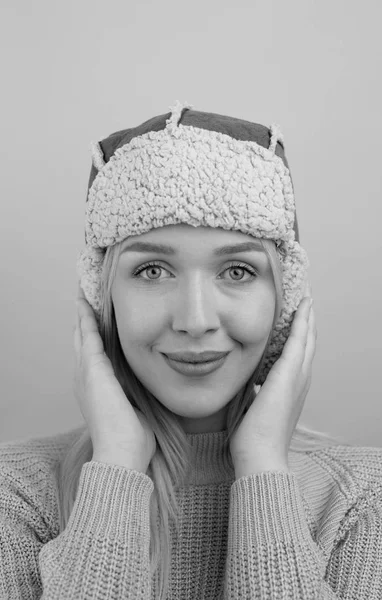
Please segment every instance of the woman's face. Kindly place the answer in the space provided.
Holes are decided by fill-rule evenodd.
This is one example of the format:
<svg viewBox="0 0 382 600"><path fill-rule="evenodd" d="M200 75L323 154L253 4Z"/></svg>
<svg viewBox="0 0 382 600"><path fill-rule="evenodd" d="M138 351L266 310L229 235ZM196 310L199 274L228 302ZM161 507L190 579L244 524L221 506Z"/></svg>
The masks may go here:
<svg viewBox="0 0 382 600"><path fill-rule="evenodd" d="M275 313L276 295L271 268L264 251L248 249L240 252L234 249L218 252L222 247L257 241L253 237L237 231L177 224L150 230L144 234L130 237L124 241L112 290L112 296L120 342L127 361L137 377L162 404L180 417L186 433L221 431L226 428L225 416L229 402L245 384L258 364L266 345ZM197 377L179 373L170 366L164 354L187 351L202 352L208 350L229 352L222 365L211 373ZM130 248L137 242L171 247L171 252L164 249L140 250ZM137 272L145 263L156 263L152 266Z"/></svg>

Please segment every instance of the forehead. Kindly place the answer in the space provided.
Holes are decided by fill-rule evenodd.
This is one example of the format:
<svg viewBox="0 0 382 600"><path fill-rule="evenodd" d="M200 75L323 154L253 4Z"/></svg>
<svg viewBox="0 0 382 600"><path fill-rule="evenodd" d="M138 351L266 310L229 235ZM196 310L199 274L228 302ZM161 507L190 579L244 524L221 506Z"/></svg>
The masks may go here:
<svg viewBox="0 0 382 600"><path fill-rule="evenodd" d="M129 236L122 244L122 251L128 248L143 249L148 244L153 244L160 245L165 253L172 254L179 250L190 247L198 248L203 247L205 251L209 250L213 251L224 246L231 246L241 244L248 244L248 250L253 249L263 250L260 239L240 231L231 230L202 226L194 227L187 224L177 224L152 229L146 233L134 236Z"/></svg>

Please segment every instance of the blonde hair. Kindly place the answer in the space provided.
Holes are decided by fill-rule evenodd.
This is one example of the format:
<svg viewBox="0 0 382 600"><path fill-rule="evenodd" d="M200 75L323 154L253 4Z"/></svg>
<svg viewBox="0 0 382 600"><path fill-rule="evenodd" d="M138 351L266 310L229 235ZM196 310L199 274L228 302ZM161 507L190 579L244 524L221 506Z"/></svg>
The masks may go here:
<svg viewBox="0 0 382 600"><path fill-rule="evenodd" d="M121 250L121 242L107 248L103 264L101 297L100 334L103 340L105 351L112 363L117 378L131 404L144 414L156 437L157 449L146 474L153 480L154 488L150 502L150 560L151 574L159 588L158 600L164 600L167 596L171 557L170 520L178 532L178 507L175 490L183 481L189 466L189 445L186 434L180 423L179 418L156 399L137 378L126 360L119 340L111 295L111 291ZM93 448L89 432L86 428L57 466L58 500L60 516L60 532L64 530L67 524L75 501L80 474L84 463L92 460ZM266 348L260 361L249 380L230 402L227 413L227 438L223 451L233 468L229 450L229 440L256 396L255 386L271 339L270 333ZM295 430L290 449L297 452L304 452L322 447L344 443L326 434L298 425ZM266 253L272 269L276 291L276 310L271 332L280 314L282 298L282 280L281 267L273 241L262 239L261 242Z"/></svg>

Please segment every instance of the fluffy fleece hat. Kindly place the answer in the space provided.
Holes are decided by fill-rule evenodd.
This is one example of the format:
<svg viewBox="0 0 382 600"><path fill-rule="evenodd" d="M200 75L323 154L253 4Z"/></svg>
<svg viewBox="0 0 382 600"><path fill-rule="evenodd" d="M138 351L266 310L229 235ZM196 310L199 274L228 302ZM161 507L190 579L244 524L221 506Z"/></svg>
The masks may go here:
<svg viewBox="0 0 382 600"><path fill-rule="evenodd" d="M300 244L292 180L284 150L283 137L277 125L265 126L236 118L210 113L195 111L189 103L176 102L169 113L155 117L134 128L119 131L98 142L91 143L92 160L85 214L85 248L80 252L77 262L77 272L82 289L99 323L101 295L101 272L106 249L130 236L142 234L154 228L181 223L240 231L252 236L274 240L282 269L283 300L281 314L272 333L271 341L258 382L262 386L271 367L278 358L289 335L294 313L304 295L309 263L307 254Z"/></svg>

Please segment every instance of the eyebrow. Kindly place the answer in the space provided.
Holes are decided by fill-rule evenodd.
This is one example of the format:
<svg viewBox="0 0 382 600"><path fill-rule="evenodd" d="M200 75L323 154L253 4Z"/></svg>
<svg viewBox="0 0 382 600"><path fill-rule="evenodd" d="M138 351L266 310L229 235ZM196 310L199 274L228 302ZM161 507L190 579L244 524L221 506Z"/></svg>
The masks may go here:
<svg viewBox="0 0 382 600"><path fill-rule="evenodd" d="M135 242L128 246L127 246L122 250L121 255L127 252L153 252L168 255L172 255L176 254L176 250L172 247L168 245L143 242ZM213 253L216 256L221 256L229 254L252 251L263 252L264 254L264 250L260 242L256 241L251 242L247 242L231 245L226 245L215 249Z"/></svg>

